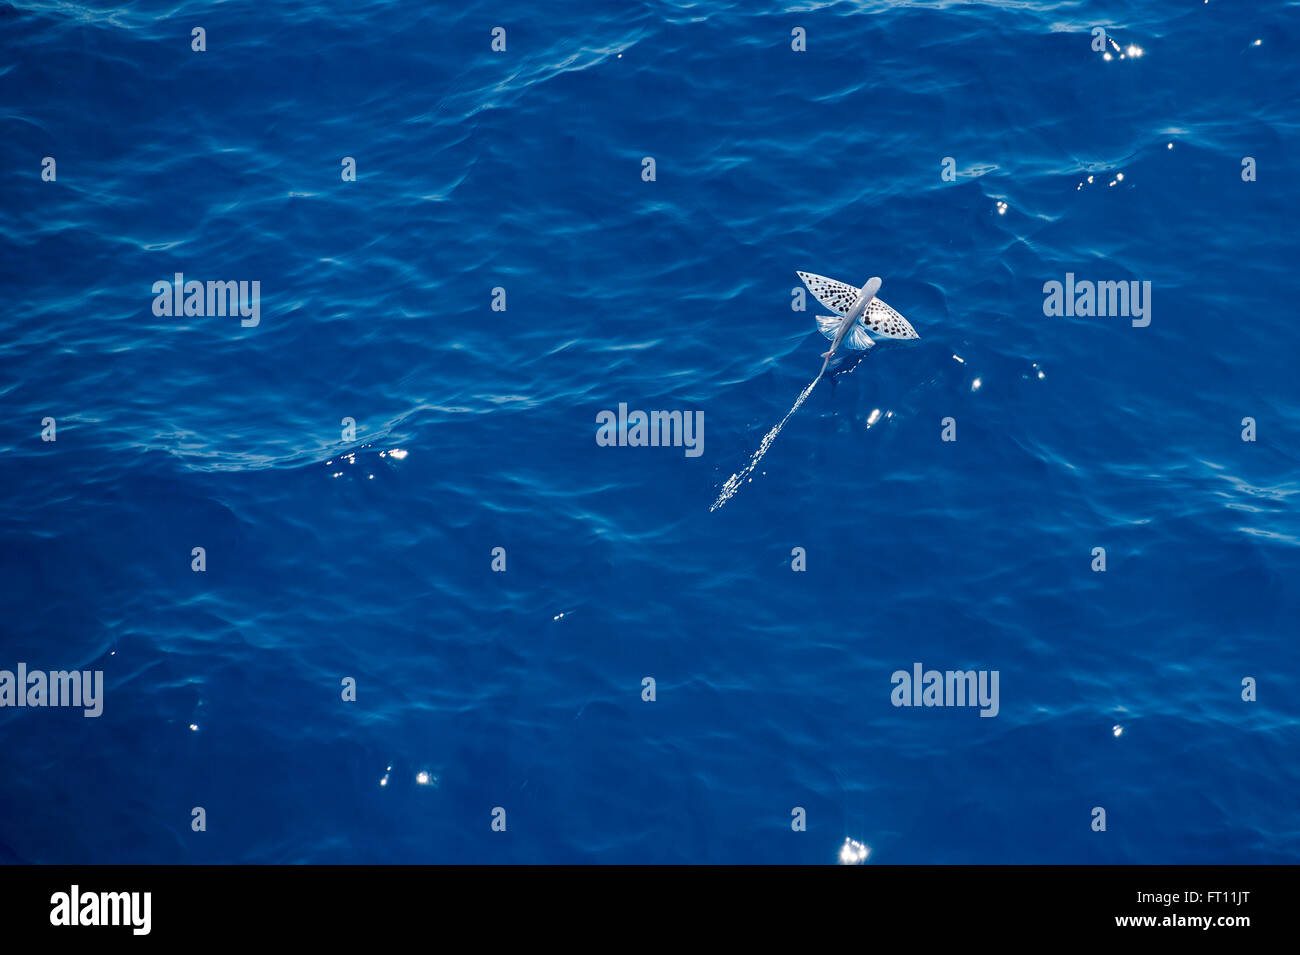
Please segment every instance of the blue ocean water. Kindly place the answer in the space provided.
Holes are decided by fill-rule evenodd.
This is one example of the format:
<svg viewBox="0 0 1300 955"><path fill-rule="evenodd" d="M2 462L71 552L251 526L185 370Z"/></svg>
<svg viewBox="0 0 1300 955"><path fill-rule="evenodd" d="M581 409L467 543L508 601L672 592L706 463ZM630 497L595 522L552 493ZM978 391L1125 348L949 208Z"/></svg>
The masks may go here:
<svg viewBox="0 0 1300 955"><path fill-rule="evenodd" d="M757 3L147 3L20 2L0 9L0 288L2 668L102 670L104 712L0 707L0 860L43 863L286 862L833 863L846 837L866 843L872 863L1300 862L1300 683L1294 274L1300 120L1296 3ZM860 285L870 276L922 337L847 355L787 424L740 493L714 513L709 506L817 372L826 344L795 297L797 268ZM997 717L966 707L894 707L892 674L914 666L999 672ZM596 414L619 408L704 412L703 450L597 446ZM1150 281L1150 320L1044 315L1044 282ZM228 316L155 315L153 284L186 279L260 282L259 324Z"/></svg>

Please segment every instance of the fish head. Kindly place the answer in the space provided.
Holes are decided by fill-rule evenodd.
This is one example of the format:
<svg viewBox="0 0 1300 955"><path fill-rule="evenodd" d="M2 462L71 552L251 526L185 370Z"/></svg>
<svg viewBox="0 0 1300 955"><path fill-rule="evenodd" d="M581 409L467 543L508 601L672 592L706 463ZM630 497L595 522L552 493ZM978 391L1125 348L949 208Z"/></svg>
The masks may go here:
<svg viewBox="0 0 1300 955"><path fill-rule="evenodd" d="M879 290L883 283L881 277L870 277L861 289L862 293L866 296L874 296Z"/></svg>

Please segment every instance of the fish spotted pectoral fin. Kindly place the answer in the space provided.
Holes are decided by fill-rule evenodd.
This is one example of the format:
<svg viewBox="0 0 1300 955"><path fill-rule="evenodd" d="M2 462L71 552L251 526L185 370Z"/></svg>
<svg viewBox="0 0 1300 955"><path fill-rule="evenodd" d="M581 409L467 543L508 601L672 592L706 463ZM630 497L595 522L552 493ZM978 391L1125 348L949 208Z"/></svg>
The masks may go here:
<svg viewBox="0 0 1300 955"><path fill-rule="evenodd" d="M821 304L842 316L847 314L857 301L860 289L846 283L839 282L817 274L797 271L798 276Z"/></svg>
<svg viewBox="0 0 1300 955"><path fill-rule="evenodd" d="M880 299L876 298L869 302L863 320L872 332L883 337L895 339L918 339L919 335L904 317Z"/></svg>
<svg viewBox="0 0 1300 955"><path fill-rule="evenodd" d="M833 340L842 320L841 318L833 316L816 316L815 320L818 326L819 331L829 340Z"/></svg>
<svg viewBox="0 0 1300 955"><path fill-rule="evenodd" d="M870 338L864 325L859 322L855 324L851 330L845 337L843 342L848 348L856 350L867 350L874 345L874 341Z"/></svg>

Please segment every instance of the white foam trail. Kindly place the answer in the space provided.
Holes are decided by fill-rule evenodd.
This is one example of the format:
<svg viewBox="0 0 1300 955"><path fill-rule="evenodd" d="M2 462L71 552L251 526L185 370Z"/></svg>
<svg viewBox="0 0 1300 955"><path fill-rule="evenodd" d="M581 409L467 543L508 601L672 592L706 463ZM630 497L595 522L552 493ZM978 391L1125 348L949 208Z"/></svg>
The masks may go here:
<svg viewBox="0 0 1300 955"><path fill-rule="evenodd" d="M773 428L766 435L746 466L739 472L731 476L723 486L717 499L711 507L710 512L715 511L735 495L744 481L753 471L772 444L786 422L799 408L809 396L822 376L821 372L815 377L799 396L786 416Z"/></svg>

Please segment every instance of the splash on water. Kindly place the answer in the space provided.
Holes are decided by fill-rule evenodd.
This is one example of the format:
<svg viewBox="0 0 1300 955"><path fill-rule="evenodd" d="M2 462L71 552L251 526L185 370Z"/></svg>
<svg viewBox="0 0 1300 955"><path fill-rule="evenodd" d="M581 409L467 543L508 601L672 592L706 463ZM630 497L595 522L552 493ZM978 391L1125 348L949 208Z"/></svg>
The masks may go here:
<svg viewBox="0 0 1300 955"><path fill-rule="evenodd" d="M717 510L731 498L754 470L772 444L784 425L806 400L822 377L820 372L802 392L784 418L769 431L747 464L742 470L731 476L723 486L717 499L710 508L710 512Z"/></svg>
<svg viewBox="0 0 1300 955"><path fill-rule="evenodd" d="M845 842L839 851L839 862L843 865L862 865L870 855L870 848L861 842L846 837Z"/></svg>

